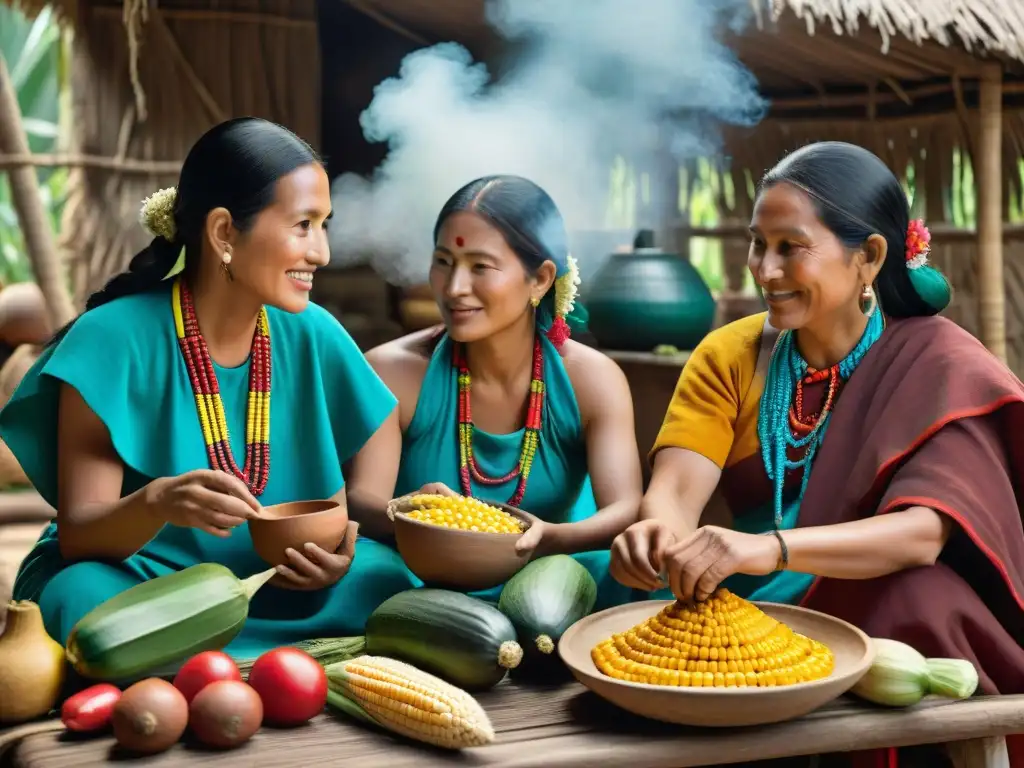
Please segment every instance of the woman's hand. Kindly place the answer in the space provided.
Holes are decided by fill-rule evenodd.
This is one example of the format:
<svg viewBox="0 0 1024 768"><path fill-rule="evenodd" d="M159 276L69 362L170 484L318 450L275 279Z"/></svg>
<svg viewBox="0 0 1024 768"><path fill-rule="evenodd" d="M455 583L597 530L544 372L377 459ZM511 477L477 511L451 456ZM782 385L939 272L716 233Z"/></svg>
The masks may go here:
<svg viewBox="0 0 1024 768"><path fill-rule="evenodd" d="M201 469L186 473L179 476L154 480L147 486L144 494L146 506L158 520L178 526L199 529L224 539L231 535L231 529L251 519L258 518L262 507L241 480L220 470Z"/></svg>
<svg viewBox="0 0 1024 768"><path fill-rule="evenodd" d="M359 527L357 522L349 521L345 536L336 553L330 553L312 543L305 543L302 553L289 547L285 552L291 564L277 566L278 575L274 577L271 583L282 588L301 590L316 590L334 585L347 574L354 558L356 541Z"/></svg>
<svg viewBox="0 0 1024 768"><path fill-rule="evenodd" d="M775 570L780 558L780 544L774 536L749 534L715 526L705 526L669 547L664 556L661 571L668 578L669 586L677 599L685 601L692 599L700 601L707 599L723 580L737 573L756 576L771 574Z"/></svg>
<svg viewBox="0 0 1024 768"><path fill-rule="evenodd" d="M536 554L552 554L544 550L546 534L550 529L545 522L529 513L519 510L520 515L529 523L529 529L516 540L515 551L517 555L524 556L531 558Z"/></svg>
<svg viewBox="0 0 1024 768"><path fill-rule="evenodd" d="M412 496L419 495L438 495L452 497L462 496L441 482L435 483L427 483L415 492L393 499L388 503L387 510L388 517L393 520L396 512L407 512L411 506L410 500Z"/></svg>
<svg viewBox="0 0 1024 768"><path fill-rule="evenodd" d="M665 523L656 519L646 519L633 524L615 538L611 547L610 574L618 581L625 586L648 591L654 591L665 586L659 575L663 569L663 559L666 552L676 541L675 535Z"/></svg>

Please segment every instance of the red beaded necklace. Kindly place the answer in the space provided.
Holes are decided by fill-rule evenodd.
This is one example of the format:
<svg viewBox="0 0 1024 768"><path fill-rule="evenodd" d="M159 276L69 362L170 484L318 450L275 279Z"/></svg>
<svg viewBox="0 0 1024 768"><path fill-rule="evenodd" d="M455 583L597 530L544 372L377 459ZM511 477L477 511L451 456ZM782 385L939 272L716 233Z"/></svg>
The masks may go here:
<svg viewBox="0 0 1024 768"><path fill-rule="evenodd" d="M497 478L488 477L481 472L472 451L473 426L471 406L471 377L462 344L453 344L453 366L458 370L458 437L460 457L460 480L463 496L472 497L471 478L483 485L501 485L519 476L515 491L507 503L514 508L520 504L525 493L528 477L537 448L541 429L545 387L543 377L543 350L539 335L535 339L527 416L520 457L516 466L505 475Z"/></svg>
<svg viewBox="0 0 1024 768"><path fill-rule="evenodd" d="M242 480L254 496L260 496L266 488L270 469L270 404L271 362L269 326L265 307L260 310L251 348L246 433L246 459L244 469L239 469L232 454L223 404L209 351L198 325L192 295L185 282L178 278L173 287L173 306L176 332L189 376L211 468L221 470Z"/></svg>
<svg viewBox="0 0 1024 768"><path fill-rule="evenodd" d="M799 438L804 437L812 431L820 420L826 416L832 409L841 386L841 378L838 363L827 369L821 370L808 367L805 375L797 381L793 400L789 414L789 422L791 431L794 437ZM808 414L804 412L804 386L827 380L828 386L824 402L818 412Z"/></svg>

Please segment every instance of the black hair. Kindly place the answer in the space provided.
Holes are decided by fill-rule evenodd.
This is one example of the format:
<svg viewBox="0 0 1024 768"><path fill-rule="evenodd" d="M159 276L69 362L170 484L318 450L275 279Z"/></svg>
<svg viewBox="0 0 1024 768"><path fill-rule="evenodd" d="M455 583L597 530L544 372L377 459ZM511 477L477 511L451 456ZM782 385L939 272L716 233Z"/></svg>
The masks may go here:
<svg viewBox="0 0 1024 768"><path fill-rule="evenodd" d="M220 123L203 134L191 148L181 168L173 211L174 235L171 241L159 235L133 257L126 271L116 275L88 298L86 305L88 311L121 297L156 289L175 265L184 246L186 270L194 269L198 262L203 232L209 212L221 206L230 212L234 228L247 231L261 212L274 202L278 180L302 166L322 162L316 152L304 141L284 127L261 118L241 117ZM54 341L62 337L70 327L71 322L56 334Z"/></svg>
<svg viewBox="0 0 1024 768"><path fill-rule="evenodd" d="M452 195L442 208L437 218L433 234L435 241L446 220L455 213L466 211L478 214L501 232L508 245L518 257L529 274L534 274L546 260L552 260L559 272L565 271L568 257L568 241L564 220L554 201L546 191L530 180L515 175L491 175L471 181Z"/></svg>
<svg viewBox="0 0 1024 768"><path fill-rule="evenodd" d="M788 155L765 175L759 184L761 191L782 182L793 184L809 195L822 222L847 248L860 248L874 233L885 237L888 252L874 285L879 303L885 313L894 318L935 315L949 303L949 285L938 271L927 265L916 270L913 280L905 259L905 246L910 220L910 209L905 191L894 173L872 152L853 144L829 141L810 144Z"/></svg>

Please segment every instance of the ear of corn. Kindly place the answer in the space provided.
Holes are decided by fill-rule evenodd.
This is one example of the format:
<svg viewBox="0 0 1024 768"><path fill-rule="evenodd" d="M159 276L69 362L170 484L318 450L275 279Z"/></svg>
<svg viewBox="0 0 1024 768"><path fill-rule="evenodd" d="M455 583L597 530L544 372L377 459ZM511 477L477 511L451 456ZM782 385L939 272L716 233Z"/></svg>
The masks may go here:
<svg viewBox="0 0 1024 768"><path fill-rule="evenodd" d="M522 521L502 509L474 498L462 496L451 497L443 495L423 494L416 494L407 498L398 511L404 512L411 519L443 527L476 532L520 534L525 530Z"/></svg>
<svg viewBox="0 0 1024 768"><path fill-rule="evenodd" d="M326 666L329 685L328 702L335 708L361 720L413 739L448 749L460 749L488 744L494 740L494 731L487 715L477 701L466 692L406 663L380 656L364 656Z"/></svg>
<svg viewBox="0 0 1024 768"><path fill-rule="evenodd" d="M979 679L977 669L971 662L961 659L927 658L911 646L901 642L885 638L872 638L875 656L867 672L853 687L850 692L861 698L883 706L898 707L912 706L929 694L955 699L968 698L975 692Z"/></svg>
<svg viewBox="0 0 1024 768"><path fill-rule="evenodd" d="M834 655L825 645L799 634L724 588L719 588L708 600L696 605L677 602L667 606L655 616L625 632L616 634L591 649L595 667L608 676L632 682L681 687L770 687L797 684L827 677L834 669Z"/></svg>

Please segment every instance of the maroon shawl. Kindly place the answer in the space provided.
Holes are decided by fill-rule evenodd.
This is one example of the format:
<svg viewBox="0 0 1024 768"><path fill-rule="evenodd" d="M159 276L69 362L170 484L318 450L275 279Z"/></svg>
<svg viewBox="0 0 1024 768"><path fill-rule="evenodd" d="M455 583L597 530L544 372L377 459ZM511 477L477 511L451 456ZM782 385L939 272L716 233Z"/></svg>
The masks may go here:
<svg viewBox="0 0 1024 768"><path fill-rule="evenodd" d="M967 332L945 318L931 317L893 321L862 361L840 395L801 504L799 526L831 525L914 506L926 506L950 517L956 524L938 563L870 580L817 578L801 604L853 622L874 637L889 637L912 644L927 656L968 658L979 668L982 692L1024 693L1024 537L1021 513L1024 473L1024 385Z"/></svg>

